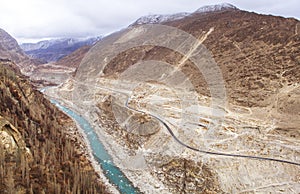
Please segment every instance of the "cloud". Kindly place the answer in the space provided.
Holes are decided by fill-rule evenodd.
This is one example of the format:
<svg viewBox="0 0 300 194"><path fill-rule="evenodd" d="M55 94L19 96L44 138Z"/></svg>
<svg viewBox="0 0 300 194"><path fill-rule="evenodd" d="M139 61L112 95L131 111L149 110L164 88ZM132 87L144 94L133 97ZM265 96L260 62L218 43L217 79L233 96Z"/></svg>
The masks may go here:
<svg viewBox="0 0 300 194"><path fill-rule="evenodd" d="M255 1L255 3L252 1L245 1L233 0L232 3L241 9L250 11L254 11L259 13L275 15L279 16L292 17L299 19L300 19L300 15L299 8L300 4L299 0L291 0L287 1L277 0L269 1L267 0Z"/></svg>
<svg viewBox="0 0 300 194"><path fill-rule="evenodd" d="M127 26L141 16L151 14L167 14L181 12L192 12L202 6L206 5L208 1L200 0L168 0L138 0L71 0L9 0L1 3L0 12L0 27L6 30L18 39L26 39L52 37L76 37L100 35L106 34ZM242 9L263 13L295 17L300 19L300 14L297 10L300 4L298 0L283 1L274 0L271 4L269 0L263 0L254 2L245 1L229 0L228 2L233 4ZM216 4L221 3L220 1L212 0L208 4Z"/></svg>

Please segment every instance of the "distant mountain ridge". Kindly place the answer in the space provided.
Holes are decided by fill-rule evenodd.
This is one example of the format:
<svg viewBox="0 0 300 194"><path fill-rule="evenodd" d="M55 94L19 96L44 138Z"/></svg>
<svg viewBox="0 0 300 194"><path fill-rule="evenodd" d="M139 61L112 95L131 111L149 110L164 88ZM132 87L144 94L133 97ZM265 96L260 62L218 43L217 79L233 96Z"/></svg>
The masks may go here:
<svg viewBox="0 0 300 194"><path fill-rule="evenodd" d="M96 42L102 39L101 35L97 37L87 38L68 38L58 39L46 40L35 43L24 43L20 45L26 54L34 58L44 61L44 63L56 61L68 55L79 48L83 46L87 46L92 45Z"/></svg>
<svg viewBox="0 0 300 194"><path fill-rule="evenodd" d="M209 5L201 7L194 12L195 13L199 13L214 12L218 11L233 10L237 10L239 9L235 6L231 4L227 3L221 3L223 4Z"/></svg>
<svg viewBox="0 0 300 194"><path fill-rule="evenodd" d="M204 13L215 12L219 11L232 10L237 10L238 8L230 4L226 3L221 3L223 4L212 5L204 6L198 9L194 12L192 13L184 12L173 14L168 14L164 15L160 14L154 14L143 16L141 17L132 24L130 26L146 24L154 24L168 22L181 19L185 17L189 16L193 14Z"/></svg>

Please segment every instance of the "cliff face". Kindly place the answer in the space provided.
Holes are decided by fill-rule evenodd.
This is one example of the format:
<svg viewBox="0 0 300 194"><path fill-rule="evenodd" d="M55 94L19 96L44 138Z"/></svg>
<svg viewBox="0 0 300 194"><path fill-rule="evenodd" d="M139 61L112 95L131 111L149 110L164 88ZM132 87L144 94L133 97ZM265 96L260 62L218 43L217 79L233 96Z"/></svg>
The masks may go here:
<svg viewBox="0 0 300 194"><path fill-rule="evenodd" d="M11 62L7 60L0 60L0 145L2 149L0 157L0 188L1 192L16 193L81 193L85 192L90 193L106 192L104 186L98 179L96 174L83 151L82 145L79 139L78 132L72 121L47 100L44 97L40 92L35 90L30 84L27 78L16 72L16 66Z"/></svg>

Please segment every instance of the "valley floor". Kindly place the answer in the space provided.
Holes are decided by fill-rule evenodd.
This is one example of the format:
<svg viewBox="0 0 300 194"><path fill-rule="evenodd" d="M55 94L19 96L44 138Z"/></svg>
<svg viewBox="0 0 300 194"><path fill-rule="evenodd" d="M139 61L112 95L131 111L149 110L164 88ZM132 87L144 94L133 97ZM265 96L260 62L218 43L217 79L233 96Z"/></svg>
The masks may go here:
<svg viewBox="0 0 300 194"><path fill-rule="evenodd" d="M161 193L178 192L184 189L190 191L201 188L205 191L244 192L275 192L279 190L288 193L299 193L299 152L300 142L292 136L276 134L274 130L274 124L265 119L257 117L259 110L229 105L215 109L210 106L210 99L204 96L199 96L195 99L195 94L180 90L174 91L166 86L149 83L137 86L133 83L122 83L107 79L99 79L96 87L91 88L80 85L74 86L85 90L85 93L73 92L74 87L67 84L63 85L58 88L51 88L45 93L52 98L58 98L67 106L80 113L93 125L94 129L117 165L136 186L146 193ZM211 152L218 152L239 155L256 156L294 162L296 165L273 161L221 156L199 153L180 145L171 135L164 125L156 121L150 114L158 117L170 126L174 134L179 140L192 147ZM202 166L201 171L185 166L182 172L168 171L169 168L181 168L177 160L191 161ZM189 188L181 188L188 183ZM192 173L188 180L185 176ZM210 175L208 181L205 173ZM174 182L174 178L182 181ZM131 109L143 111L138 112Z"/></svg>

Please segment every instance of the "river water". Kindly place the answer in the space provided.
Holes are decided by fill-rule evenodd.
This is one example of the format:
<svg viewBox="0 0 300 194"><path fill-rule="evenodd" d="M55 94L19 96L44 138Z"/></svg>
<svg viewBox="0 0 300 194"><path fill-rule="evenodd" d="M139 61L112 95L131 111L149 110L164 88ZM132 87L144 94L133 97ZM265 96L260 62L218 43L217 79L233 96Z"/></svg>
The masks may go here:
<svg viewBox="0 0 300 194"><path fill-rule="evenodd" d="M61 110L74 119L84 131L90 146L93 152L93 154L96 160L99 164L104 172L105 175L112 184L116 186L116 187L120 192L121 193L132 194L136 193L140 193L138 189L133 186L133 185L118 167L117 168L113 162L112 158L105 149L103 145L99 139L96 133L88 122L88 121L78 114L71 110L61 105L58 101L54 100L50 101L55 105Z"/></svg>

